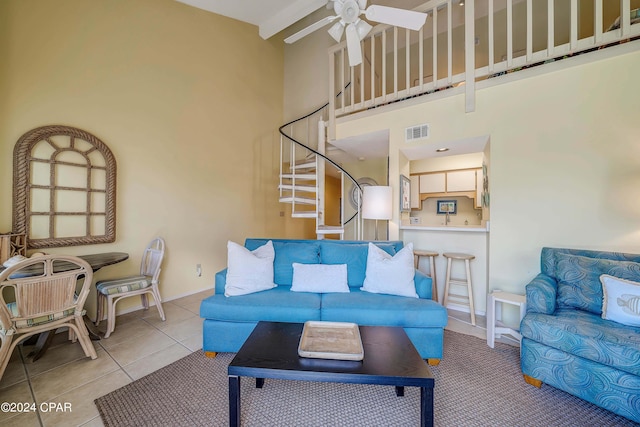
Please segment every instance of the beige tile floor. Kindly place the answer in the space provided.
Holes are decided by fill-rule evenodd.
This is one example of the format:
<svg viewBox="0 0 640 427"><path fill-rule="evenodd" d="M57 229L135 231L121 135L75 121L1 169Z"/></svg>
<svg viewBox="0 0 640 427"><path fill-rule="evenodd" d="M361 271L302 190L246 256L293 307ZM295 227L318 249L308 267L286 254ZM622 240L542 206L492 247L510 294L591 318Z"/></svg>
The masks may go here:
<svg viewBox="0 0 640 427"><path fill-rule="evenodd" d="M202 321L199 317L199 306L202 299L212 294L212 290L193 295L163 303L167 321L161 320L155 307L126 314L118 317L115 332L107 339L93 341L98 357L95 361L85 357L79 343L70 343L65 332L56 334L53 345L42 358L34 363L27 360L25 356L31 351L31 346L18 346L0 383L0 402L10 402L34 405L37 411L18 414L0 411L0 425L25 427L36 426L103 426L93 400L121 387L179 359L202 347ZM450 311L448 329L486 339L486 319L482 316L477 316L477 327L470 326L470 314ZM62 404L50 410L41 410L43 403ZM70 404L71 411L64 411L64 404ZM104 331L105 321L98 328Z"/></svg>
<svg viewBox="0 0 640 427"><path fill-rule="evenodd" d="M18 346L0 382L0 403L7 402L27 404L29 408L35 407L36 411L17 414L0 411L0 425L25 427L38 426L102 426L94 400L179 359L202 347L202 321L199 317L199 307L202 299L214 292L206 291L194 295L163 303L166 321L162 321L155 307L118 316L115 330L109 338L93 342L98 356L94 361L86 357L79 344L68 341L66 332L56 334L53 344L42 358L35 362L25 359L32 346ZM103 332L107 322L102 322L99 328ZM50 403L61 404L48 410ZM71 411L65 410L65 404L70 405Z"/></svg>

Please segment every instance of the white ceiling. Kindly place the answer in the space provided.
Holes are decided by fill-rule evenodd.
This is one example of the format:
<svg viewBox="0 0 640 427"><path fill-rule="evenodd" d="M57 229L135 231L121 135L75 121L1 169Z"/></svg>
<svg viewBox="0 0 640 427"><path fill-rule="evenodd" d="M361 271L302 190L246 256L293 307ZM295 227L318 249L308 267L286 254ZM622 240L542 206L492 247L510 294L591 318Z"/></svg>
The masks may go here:
<svg viewBox="0 0 640 427"><path fill-rule="evenodd" d="M274 35L327 4L328 0L175 0L183 3L221 15L259 26L259 35L265 40Z"/></svg>
<svg viewBox="0 0 640 427"><path fill-rule="evenodd" d="M175 0L182 3L258 26L260 35L263 39L267 39L297 22L317 10L326 6L329 0ZM426 0L369 0L367 4L374 4L383 5L405 9L412 9ZM332 9L327 15L334 14Z"/></svg>
<svg viewBox="0 0 640 427"><path fill-rule="evenodd" d="M441 143L436 146L433 144L424 144L400 148L400 151L410 160L418 160L428 158L444 157L474 153L483 152L487 143L489 142L489 135L475 137ZM435 151L441 147L449 150L442 152Z"/></svg>
<svg viewBox="0 0 640 427"><path fill-rule="evenodd" d="M350 157L340 157L340 154L330 150L331 155L330 157L340 163L350 161L370 159L381 158L385 158L389 156L389 129L386 129L366 134L350 137L338 140L330 141L329 144L341 150L344 154Z"/></svg>

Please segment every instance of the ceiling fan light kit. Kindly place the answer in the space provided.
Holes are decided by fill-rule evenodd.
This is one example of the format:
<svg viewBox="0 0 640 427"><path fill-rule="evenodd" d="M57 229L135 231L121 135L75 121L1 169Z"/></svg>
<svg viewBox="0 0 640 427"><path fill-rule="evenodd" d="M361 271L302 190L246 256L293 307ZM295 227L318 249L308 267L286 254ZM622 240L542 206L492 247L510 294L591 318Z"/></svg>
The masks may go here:
<svg viewBox="0 0 640 427"><path fill-rule="evenodd" d="M368 20L417 31L423 26L428 15L424 13L384 6L372 5L367 8L367 0L333 0L333 8L336 15L327 17L301 30L285 39L286 43L290 44L321 28L337 19L341 19L332 25L328 31L332 38L338 42L342 39L342 34L346 33L348 55L350 67L362 63L362 52L360 43L372 29L372 25L361 19L359 15L364 15Z"/></svg>

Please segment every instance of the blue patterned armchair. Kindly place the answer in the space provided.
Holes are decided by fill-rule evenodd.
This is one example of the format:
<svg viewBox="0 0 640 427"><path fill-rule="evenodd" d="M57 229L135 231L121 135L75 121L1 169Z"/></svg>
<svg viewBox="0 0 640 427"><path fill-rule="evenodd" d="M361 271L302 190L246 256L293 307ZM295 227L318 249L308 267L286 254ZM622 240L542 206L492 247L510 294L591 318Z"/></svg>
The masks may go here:
<svg viewBox="0 0 640 427"><path fill-rule="evenodd" d="M541 272L526 287L527 312L521 323L522 344L521 351L521 368L527 382L539 387L543 382L632 420L640 423L640 327L628 326L602 318L603 291L599 276L605 274L640 283L640 255L571 249L543 248L541 255Z"/></svg>

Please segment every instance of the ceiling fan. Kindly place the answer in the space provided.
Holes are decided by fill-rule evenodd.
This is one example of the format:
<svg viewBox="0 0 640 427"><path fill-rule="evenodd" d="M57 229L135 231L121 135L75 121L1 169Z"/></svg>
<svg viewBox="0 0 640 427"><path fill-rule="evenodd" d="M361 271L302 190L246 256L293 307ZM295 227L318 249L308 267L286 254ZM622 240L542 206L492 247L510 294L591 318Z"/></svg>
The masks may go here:
<svg viewBox="0 0 640 427"><path fill-rule="evenodd" d="M327 32L339 43L344 32L346 33L348 55L350 67L362 63L362 55L360 43L373 27L359 16L364 15L370 21L406 28L417 31L423 26L428 15L424 13L377 5L371 5L367 8L367 0L333 0L333 9L337 15L327 17L301 30L285 39L286 43L291 44L311 33L339 19Z"/></svg>

